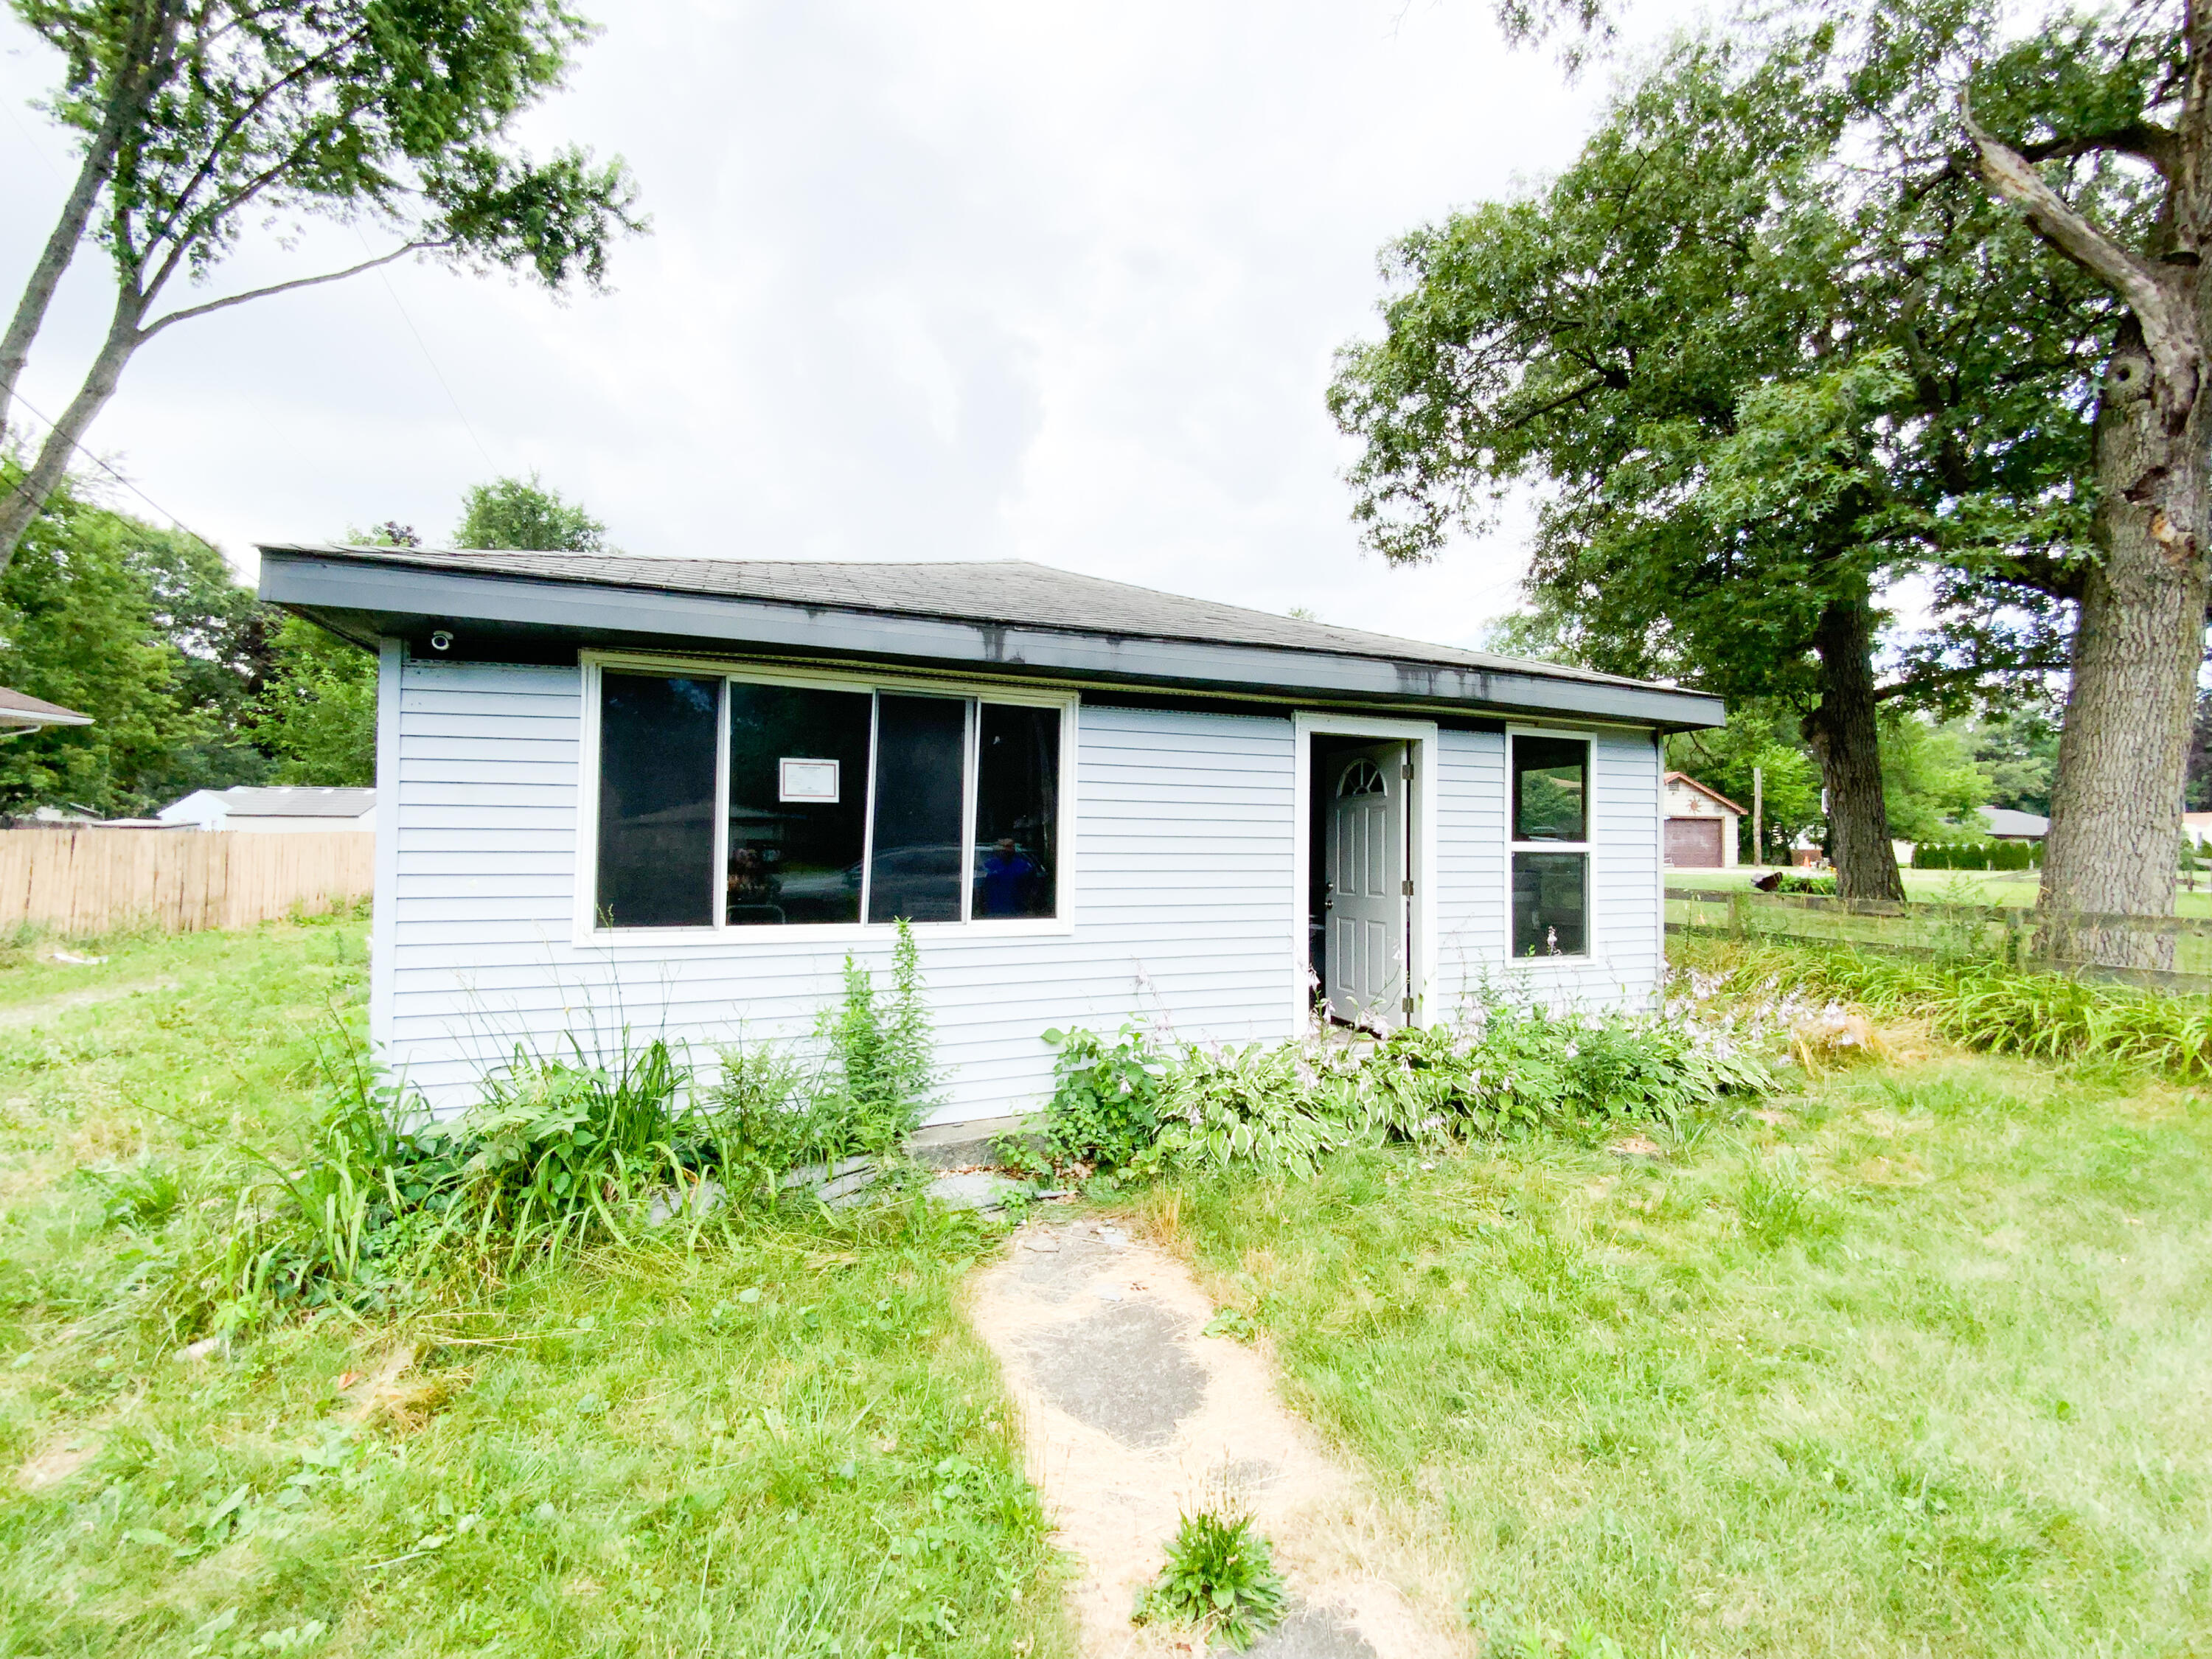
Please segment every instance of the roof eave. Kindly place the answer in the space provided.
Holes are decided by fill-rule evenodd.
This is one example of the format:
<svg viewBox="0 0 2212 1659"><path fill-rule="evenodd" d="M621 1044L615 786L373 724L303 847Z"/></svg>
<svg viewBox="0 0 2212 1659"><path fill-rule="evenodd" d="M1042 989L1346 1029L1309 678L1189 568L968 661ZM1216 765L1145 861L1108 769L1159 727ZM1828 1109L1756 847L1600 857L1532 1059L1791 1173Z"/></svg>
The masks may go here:
<svg viewBox="0 0 2212 1659"><path fill-rule="evenodd" d="M1415 660L992 623L591 583L383 564L303 550L264 547L260 596L368 646L381 636L420 639L436 629L476 629L586 644L683 644L696 648L908 662L1204 692L1336 698L1387 705L1439 705L1528 714L1615 720L1675 730L1717 726L1725 719L1720 699L1664 687L1515 673Z"/></svg>

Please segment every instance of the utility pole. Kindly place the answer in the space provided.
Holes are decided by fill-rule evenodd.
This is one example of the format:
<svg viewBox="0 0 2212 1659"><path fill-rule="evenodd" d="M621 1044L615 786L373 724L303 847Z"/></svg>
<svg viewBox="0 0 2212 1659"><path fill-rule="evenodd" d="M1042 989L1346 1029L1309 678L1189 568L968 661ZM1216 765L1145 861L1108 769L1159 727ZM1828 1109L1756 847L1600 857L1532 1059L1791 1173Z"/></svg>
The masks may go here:
<svg viewBox="0 0 2212 1659"><path fill-rule="evenodd" d="M1761 767L1754 766L1753 769L1753 861L1755 866L1764 865L1762 830L1763 808L1763 774Z"/></svg>

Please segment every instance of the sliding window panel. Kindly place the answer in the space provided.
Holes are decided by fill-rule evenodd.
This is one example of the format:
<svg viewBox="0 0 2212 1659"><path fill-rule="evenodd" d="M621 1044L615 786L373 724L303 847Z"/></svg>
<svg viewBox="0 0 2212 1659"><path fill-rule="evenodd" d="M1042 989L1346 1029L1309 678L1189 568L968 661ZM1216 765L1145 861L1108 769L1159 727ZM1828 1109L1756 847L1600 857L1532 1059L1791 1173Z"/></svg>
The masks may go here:
<svg viewBox="0 0 2212 1659"><path fill-rule="evenodd" d="M615 928L702 927L713 925L719 681L609 672L602 674L599 730L599 809L595 911L598 926Z"/></svg>
<svg viewBox="0 0 2212 1659"><path fill-rule="evenodd" d="M730 744L726 920L732 926L852 922L859 921L867 815L868 763L872 696L865 691L732 682L728 688Z"/></svg>
<svg viewBox="0 0 2212 1659"><path fill-rule="evenodd" d="M878 700L872 830L866 921L958 921L969 870L963 839L968 704L964 700L884 694Z"/></svg>
<svg viewBox="0 0 2212 1659"><path fill-rule="evenodd" d="M1061 713L1058 708L986 703L980 705L975 826L975 858L971 917L975 920L1049 917L1056 915L1057 817Z"/></svg>

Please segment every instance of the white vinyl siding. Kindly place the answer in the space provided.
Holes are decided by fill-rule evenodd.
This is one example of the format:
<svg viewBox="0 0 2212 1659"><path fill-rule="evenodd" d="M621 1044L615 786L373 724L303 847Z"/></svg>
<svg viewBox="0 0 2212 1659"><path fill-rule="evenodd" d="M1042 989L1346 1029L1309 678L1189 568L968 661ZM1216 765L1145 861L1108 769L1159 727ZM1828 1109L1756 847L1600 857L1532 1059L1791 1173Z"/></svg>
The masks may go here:
<svg viewBox="0 0 2212 1659"><path fill-rule="evenodd" d="M377 896L388 922L376 971L386 1059L439 1104L461 1104L483 1073L507 1061L518 1041L550 1052L574 1033L587 1048L665 1034L710 1063L713 1046L741 1036L801 1037L838 991L845 951L880 973L888 964L890 930L861 940L685 939L658 951L578 945L573 936L582 709L580 670L408 661L400 672L392 887ZM1293 932L1291 733L1288 720L1086 708L1079 715L1072 848L1073 933L1043 936L915 929L946 1077L947 1121L1032 1110L1049 1091L1051 1054L1038 1036L1053 1024L1113 1029L1134 1014L1165 1021L1182 1038L1241 1041L1288 1036Z"/></svg>
<svg viewBox="0 0 2212 1659"><path fill-rule="evenodd" d="M1589 828L1591 951L1588 957L1516 962L1508 954L1509 795L1504 733L1445 731L1439 734L1437 995L1433 1005L1440 1018L1464 994L1480 994L1485 987L1588 1007L1650 1006L1665 977L1658 892L1660 848L1660 768L1651 738L1640 732L1598 731L1593 735Z"/></svg>
<svg viewBox="0 0 2212 1659"><path fill-rule="evenodd" d="M404 661L388 649L380 774L380 834L373 1024L386 1060L440 1106L460 1105L520 1042L552 1053L573 1034L590 1050L665 1034L709 1065L714 1046L740 1036L804 1037L837 992L846 950L879 974L888 966L890 932L810 942L801 928L745 938L684 938L658 951L578 945L574 933L583 710L579 669ZM1083 707L1077 716L1074 805L1066 835L1073 932L1017 935L924 926L915 928L946 1076L944 1121L1031 1111L1050 1090L1051 1055L1038 1037L1047 1027L1083 1024L1106 1032L1139 1015L1188 1040L1239 1042L1290 1036L1304 994L1304 896L1297 890L1294 730L1289 719ZM1664 974L1659 927L1660 773L1651 740L1638 732L1595 733L1591 787L1591 956L1516 964L1506 952L1506 790L1503 734L1443 730L1434 763L1437 908L1426 1014L1442 1019L1486 985L1587 1006L1648 1006Z"/></svg>

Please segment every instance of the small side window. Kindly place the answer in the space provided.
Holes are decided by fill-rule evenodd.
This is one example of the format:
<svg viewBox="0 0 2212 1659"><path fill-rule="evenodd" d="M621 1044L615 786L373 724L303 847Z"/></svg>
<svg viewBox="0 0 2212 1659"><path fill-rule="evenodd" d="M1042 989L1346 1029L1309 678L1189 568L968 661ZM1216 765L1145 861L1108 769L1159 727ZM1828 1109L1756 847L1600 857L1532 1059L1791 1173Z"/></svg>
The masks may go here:
<svg viewBox="0 0 2212 1659"><path fill-rule="evenodd" d="M1584 957L1589 953L1589 780L1591 748L1588 739L1521 734L1511 739L1510 779L1513 848L1511 854L1511 951L1516 957Z"/></svg>

